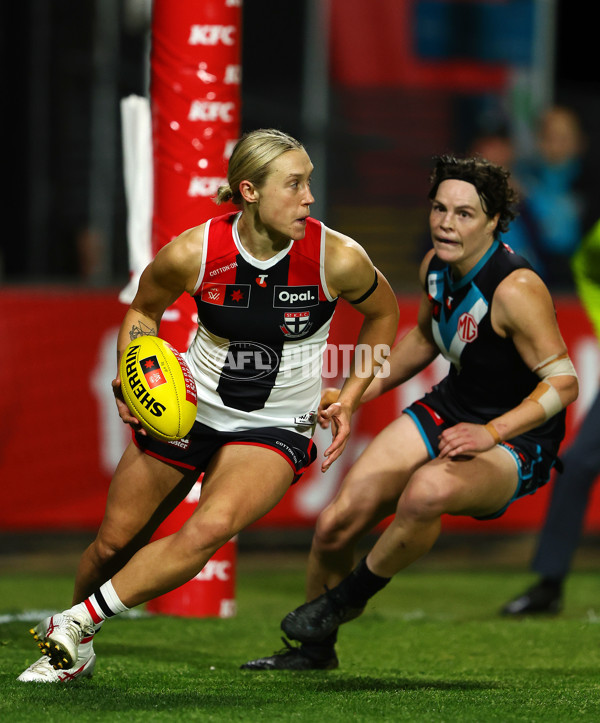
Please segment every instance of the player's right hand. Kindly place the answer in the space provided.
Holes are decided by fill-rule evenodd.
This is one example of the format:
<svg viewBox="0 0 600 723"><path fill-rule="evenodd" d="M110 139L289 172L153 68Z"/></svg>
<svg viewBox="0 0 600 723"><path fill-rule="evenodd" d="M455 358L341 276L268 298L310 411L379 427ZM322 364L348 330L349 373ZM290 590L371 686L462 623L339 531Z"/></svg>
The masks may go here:
<svg viewBox="0 0 600 723"><path fill-rule="evenodd" d="M124 423L130 425L134 431L139 432L144 435L146 434L138 419L132 415L124 399L121 387L121 380L118 375L111 383L119 415Z"/></svg>

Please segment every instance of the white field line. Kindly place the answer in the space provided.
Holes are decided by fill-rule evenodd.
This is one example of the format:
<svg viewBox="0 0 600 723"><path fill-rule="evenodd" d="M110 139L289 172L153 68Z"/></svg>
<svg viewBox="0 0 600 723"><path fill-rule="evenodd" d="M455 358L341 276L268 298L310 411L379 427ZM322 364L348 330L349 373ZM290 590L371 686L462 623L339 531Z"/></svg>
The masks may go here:
<svg viewBox="0 0 600 723"><path fill-rule="evenodd" d="M57 612L56 610L45 610L26 610L18 613L6 614L0 614L0 624L15 622L27 622L32 621L37 622ZM136 610L138 609L128 611L119 615L119 617L134 618L149 617L149 614L142 610Z"/></svg>

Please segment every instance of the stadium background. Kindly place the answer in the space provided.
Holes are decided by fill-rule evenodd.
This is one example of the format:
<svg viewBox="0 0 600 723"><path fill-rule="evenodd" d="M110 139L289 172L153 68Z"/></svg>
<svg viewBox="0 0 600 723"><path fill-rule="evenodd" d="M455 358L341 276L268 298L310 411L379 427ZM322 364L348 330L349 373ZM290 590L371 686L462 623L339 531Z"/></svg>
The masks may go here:
<svg viewBox="0 0 600 723"><path fill-rule="evenodd" d="M0 119L5 163L4 224L1 246L0 331L1 414L0 471L6 484L0 522L2 536L93 531L100 520L110 475L126 436L114 412L109 383L113 373L115 331L124 310L117 296L128 280L127 215L123 179L119 101L128 94L147 94L150 39L150 5L140 0L31 0L1 6L4 113ZM316 21L323 3L247 1L242 14L241 127L278 126L303 140L317 166L315 215L359 240L391 281L399 297L403 327L410 324L416 312L415 269L424 244L426 180L433 153L466 150L477 131L477 119L508 116L517 143L531 145L535 113L547 104L564 103L578 111L590 140L587 161L591 168L597 163L600 108L593 54L593 28L561 1L383 0L332 0L328 31ZM352 449L324 479L314 469L256 529L276 540L281 529L308 532L354 457L372 434L444 370L438 365L392 397L363 408L356 421ZM582 381L582 396L569 414L569 440L596 389L598 360L597 341L575 295L558 290L557 310ZM535 532L542 520L549 489L512 507L507 515L494 523L446 520L447 533ZM343 305L332 330L333 344L352 340L357 318ZM595 495L588 517L588 534L600 531L600 499ZM378 40L391 28L392 41L378 48Z"/></svg>

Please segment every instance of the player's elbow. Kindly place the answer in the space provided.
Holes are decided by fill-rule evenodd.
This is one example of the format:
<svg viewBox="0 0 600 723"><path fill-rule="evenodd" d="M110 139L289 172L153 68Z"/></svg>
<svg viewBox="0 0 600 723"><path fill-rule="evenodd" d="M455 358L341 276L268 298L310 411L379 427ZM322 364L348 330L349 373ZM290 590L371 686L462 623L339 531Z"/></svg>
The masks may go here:
<svg viewBox="0 0 600 723"><path fill-rule="evenodd" d="M574 402L575 402L579 394L579 384L577 376L565 375L551 377L547 380L557 391L563 408L567 407Z"/></svg>
<svg viewBox="0 0 600 723"><path fill-rule="evenodd" d="M565 407L575 402L579 395L579 385L578 378L570 376L562 378L565 379L565 383L561 391L561 397L563 400Z"/></svg>

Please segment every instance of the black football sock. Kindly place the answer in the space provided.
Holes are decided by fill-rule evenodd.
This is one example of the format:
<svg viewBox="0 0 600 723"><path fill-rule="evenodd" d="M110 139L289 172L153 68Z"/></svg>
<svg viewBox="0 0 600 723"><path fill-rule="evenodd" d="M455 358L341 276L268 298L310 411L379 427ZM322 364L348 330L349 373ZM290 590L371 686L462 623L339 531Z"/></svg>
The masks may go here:
<svg viewBox="0 0 600 723"><path fill-rule="evenodd" d="M341 605L345 605L358 608L365 607L368 600L387 585L391 579L377 575L370 571L367 565L365 556L358 564L355 569L334 588L330 592L332 598Z"/></svg>
<svg viewBox="0 0 600 723"><path fill-rule="evenodd" d="M563 578L542 577L539 583L539 587L546 590L552 594L558 595L562 594L563 582Z"/></svg>

